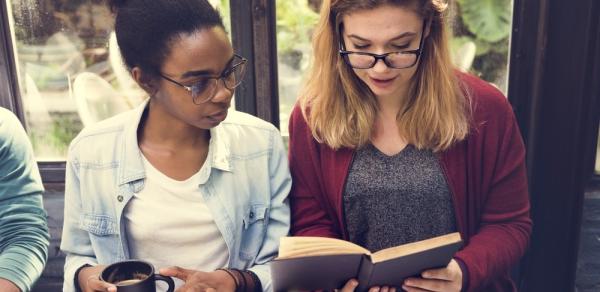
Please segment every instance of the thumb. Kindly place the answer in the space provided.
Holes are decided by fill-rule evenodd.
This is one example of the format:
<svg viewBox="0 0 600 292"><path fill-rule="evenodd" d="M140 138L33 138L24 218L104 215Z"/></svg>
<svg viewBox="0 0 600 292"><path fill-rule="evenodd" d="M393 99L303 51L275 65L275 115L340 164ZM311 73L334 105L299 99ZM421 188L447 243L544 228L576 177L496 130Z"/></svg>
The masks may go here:
<svg viewBox="0 0 600 292"><path fill-rule="evenodd" d="M188 280L186 279L195 271L186 269L176 266L171 266L173 267L163 268L159 269L159 273L162 275L166 276L175 277L180 279L184 281Z"/></svg>
<svg viewBox="0 0 600 292"><path fill-rule="evenodd" d="M106 291L109 292L117 292L117 287L111 284L107 284L106 286L105 284Z"/></svg>
<svg viewBox="0 0 600 292"><path fill-rule="evenodd" d="M100 279L93 279L89 280L89 288L90 288L94 291L100 291L115 292L117 291L117 287L113 284L99 280Z"/></svg>
<svg viewBox="0 0 600 292"><path fill-rule="evenodd" d="M355 279L350 279L340 291L343 292L350 292L355 290L355 289L358 285L358 281Z"/></svg>

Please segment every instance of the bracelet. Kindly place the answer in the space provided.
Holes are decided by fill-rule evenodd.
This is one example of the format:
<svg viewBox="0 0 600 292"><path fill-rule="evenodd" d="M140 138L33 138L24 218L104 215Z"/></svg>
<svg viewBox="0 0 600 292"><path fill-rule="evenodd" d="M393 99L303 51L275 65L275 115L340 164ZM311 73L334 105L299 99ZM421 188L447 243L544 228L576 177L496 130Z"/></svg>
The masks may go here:
<svg viewBox="0 0 600 292"><path fill-rule="evenodd" d="M256 292L261 292L262 290L262 284L256 273L250 270L246 270L245 273L249 275L252 279L254 284L253 288L254 287L253 291Z"/></svg>
<svg viewBox="0 0 600 292"><path fill-rule="evenodd" d="M233 291L237 291L239 287L238 279L237 279L229 269L223 268L219 268L214 271L216 271L220 270L225 272L230 275L233 279L235 284L235 290Z"/></svg>
<svg viewBox="0 0 600 292"><path fill-rule="evenodd" d="M243 282L243 286L236 290L236 292L246 292L247 290L247 282L244 276L240 270L238 269L233 268L229 270L235 271L238 276L241 277L241 278Z"/></svg>

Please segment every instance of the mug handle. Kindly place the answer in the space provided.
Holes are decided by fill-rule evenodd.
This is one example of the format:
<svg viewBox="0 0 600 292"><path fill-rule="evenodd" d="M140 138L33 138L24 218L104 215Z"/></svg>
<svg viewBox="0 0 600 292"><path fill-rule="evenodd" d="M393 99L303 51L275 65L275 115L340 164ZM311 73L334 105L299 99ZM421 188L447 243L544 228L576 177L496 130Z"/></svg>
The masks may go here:
<svg viewBox="0 0 600 292"><path fill-rule="evenodd" d="M168 287L167 292L173 292L175 287L175 285L173 280L171 277L165 276L159 274L155 274L155 281L163 281L167 283Z"/></svg>

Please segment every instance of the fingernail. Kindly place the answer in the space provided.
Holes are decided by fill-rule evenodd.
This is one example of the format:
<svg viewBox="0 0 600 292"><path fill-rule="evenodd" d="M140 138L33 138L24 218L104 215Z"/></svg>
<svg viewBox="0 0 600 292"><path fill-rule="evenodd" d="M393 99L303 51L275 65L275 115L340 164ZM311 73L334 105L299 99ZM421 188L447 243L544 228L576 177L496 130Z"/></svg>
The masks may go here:
<svg viewBox="0 0 600 292"><path fill-rule="evenodd" d="M352 280L351 283L352 286L357 286L358 285L358 281L354 280Z"/></svg>

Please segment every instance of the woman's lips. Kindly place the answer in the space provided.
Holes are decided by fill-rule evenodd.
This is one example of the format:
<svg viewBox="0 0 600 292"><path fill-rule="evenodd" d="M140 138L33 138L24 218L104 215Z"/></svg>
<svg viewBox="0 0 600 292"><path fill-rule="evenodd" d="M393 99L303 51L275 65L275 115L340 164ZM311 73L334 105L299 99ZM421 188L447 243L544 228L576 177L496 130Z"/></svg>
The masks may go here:
<svg viewBox="0 0 600 292"><path fill-rule="evenodd" d="M208 116L209 119L216 122L220 122L224 120L226 118L227 114L227 110L226 110L212 114Z"/></svg>
<svg viewBox="0 0 600 292"><path fill-rule="evenodd" d="M369 77L370 81L376 86L381 88L385 88L391 86L395 78L381 79L377 78Z"/></svg>

